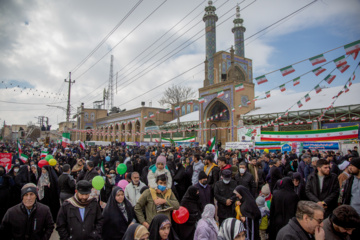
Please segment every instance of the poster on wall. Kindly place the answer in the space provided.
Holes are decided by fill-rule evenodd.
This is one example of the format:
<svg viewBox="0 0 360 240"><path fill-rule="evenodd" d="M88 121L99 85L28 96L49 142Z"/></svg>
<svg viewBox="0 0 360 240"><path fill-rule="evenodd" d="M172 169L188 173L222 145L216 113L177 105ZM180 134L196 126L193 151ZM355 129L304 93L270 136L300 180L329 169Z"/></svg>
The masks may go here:
<svg viewBox="0 0 360 240"><path fill-rule="evenodd" d="M243 127L238 129L238 142L251 141L261 141L261 127L259 126L255 126L257 127Z"/></svg>

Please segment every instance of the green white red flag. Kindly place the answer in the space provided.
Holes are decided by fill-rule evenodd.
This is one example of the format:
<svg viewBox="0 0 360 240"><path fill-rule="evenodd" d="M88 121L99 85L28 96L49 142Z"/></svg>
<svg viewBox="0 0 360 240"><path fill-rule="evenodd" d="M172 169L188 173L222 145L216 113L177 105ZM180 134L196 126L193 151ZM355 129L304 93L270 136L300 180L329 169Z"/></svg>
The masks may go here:
<svg viewBox="0 0 360 240"><path fill-rule="evenodd" d="M317 76L318 76L322 73L326 71L326 69L321 67L319 67L311 71L316 75Z"/></svg>
<svg viewBox="0 0 360 240"><path fill-rule="evenodd" d="M84 142L80 141L80 148L83 150L85 150L85 146Z"/></svg>
<svg viewBox="0 0 360 240"><path fill-rule="evenodd" d="M350 67L347 63L346 65L343 65L339 67L338 66L338 70L342 73L343 73Z"/></svg>
<svg viewBox="0 0 360 240"><path fill-rule="evenodd" d="M156 116L154 114L150 114L149 117L152 118Z"/></svg>
<svg viewBox="0 0 360 240"><path fill-rule="evenodd" d="M200 104L205 102L205 101L204 97L200 97L198 100Z"/></svg>
<svg viewBox="0 0 360 240"><path fill-rule="evenodd" d="M321 87L319 85L316 85L314 89L315 89L316 93L322 92L320 91L322 90Z"/></svg>
<svg viewBox="0 0 360 240"><path fill-rule="evenodd" d="M22 152L21 145L18 139L17 140L17 150L19 155L19 157Z"/></svg>
<svg viewBox="0 0 360 240"><path fill-rule="evenodd" d="M251 104L251 101L249 99L246 104L249 105Z"/></svg>
<svg viewBox="0 0 360 240"><path fill-rule="evenodd" d="M267 80L265 75L261 76L254 79L256 80L258 85L262 84L263 83L268 82L268 80Z"/></svg>
<svg viewBox="0 0 360 240"><path fill-rule="evenodd" d="M223 94L225 94L223 90L221 92L220 90L217 94L218 99L219 98L223 96L225 95Z"/></svg>
<svg viewBox="0 0 360 240"><path fill-rule="evenodd" d="M239 108L243 108L242 107L241 103L240 105L238 105Z"/></svg>
<svg viewBox="0 0 360 240"><path fill-rule="evenodd" d="M345 84L344 91L345 89L345 93L346 93L350 90L349 89Z"/></svg>
<svg viewBox="0 0 360 240"><path fill-rule="evenodd" d="M281 74L284 76L291 74L291 73L295 72L295 70L292 66L291 64L290 66L288 66L284 68L280 69Z"/></svg>
<svg viewBox="0 0 360 240"><path fill-rule="evenodd" d="M305 97L305 102L307 102L312 99L310 98L309 94L306 94Z"/></svg>
<svg viewBox="0 0 360 240"><path fill-rule="evenodd" d="M353 55L354 59L355 60L359 51L360 51L360 40L358 40L356 41L351 43L344 46L344 48L346 52L347 55Z"/></svg>
<svg viewBox="0 0 360 240"><path fill-rule="evenodd" d="M282 93L283 92L286 90L285 84L280 85L279 87Z"/></svg>
<svg viewBox="0 0 360 240"><path fill-rule="evenodd" d="M24 154L20 154L19 159L20 157L20 160L24 163L26 163L28 159L28 156Z"/></svg>
<svg viewBox="0 0 360 240"><path fill-rule="evenodd" d="M293 79L293 86L295 86L299 84L300 84L300 77L296 77L298 78Z"/></svg>
<svg viewBox="0 0 360 240"><path fill-rule="evenodd" d="M216 137L215 136L209 140L208 143L209 147L209 151L212 152L214 149L215 151Z"/></svg>
<svg viewBox="0 0 360 240"><path fill-rule="evenodd" d="M70 144L70 133L63 133L62 136L62 146L65 147Z"/></svg>
<svg viewBox="0 0 360 240"><path fill-rule="evenodd" d="M192 105L193 105L193 101L192 100L187 103L187 104Z"/></svg>
<svg viewBox="0 0 360 240"><path fill-rule="evenodd" d="M331 75L329 74L324 80L329 84L333 83L332 82L336 77L336 75Z"/></svg>
<svg viewBox="0 0 360 240"><path fill-rule="evenodd" d="M320 54L320 55L315 56L311 58L309 58L309 60L314 67L316 64L320 64L321 63L326 62L326 60L323 55L324 54Z"/></svg>
<svg viewBox="0 0 360 240"><path fill-rule="evenodd" d="M173 111L171 109L167 109L166 112L167 113L171 113Z"/></svg>
<svg viewBox="0 0 360 240"><path fill-rule="evenodd" d="M235 112L235 108L232 108L232 112Z"/></svg>
<svg viewBox="0 0 360 240"><path fill-rule="evenodd" d="M261 141L290 141L288 142L303 141L307 142L316 141L335 141L349 139L357 139L359 126L355 125L356 126L342 127L338 128L322 129L318 130L296 131L277 131L279 132L272 131L261 131Z"/></svg>
<svg viewBox="0 0 360 240"><path fill-rule="evenodd" d="M269 98L271 96L270 91L267 91L266 94L266 98Z"/></svg>
<svg viewBox="0 0 360 240"><path fill-rule="evenodd" d="M239 84L235 86L235 92L238 92L245 89L243 84Z"/></svg>
<svg viewBox="0 0 360 240"><path fill-rule="evenodd" d="M176 111L180 110L180 105L176 106L175 105L175 109Z"/></svg>
<svg viewBox="0 0 360 240"><path fill-rule="evenodd" d="M40 155L40 158L44 158L48 155L48 151L42 151Z"/></svg>
<svg viewBox="0 0 360 240"><path fill-rule="evenodd" d="M341 67L342 66L347 64L347 62L345 56L342 56L334 60L334 62L337 68Z"/></svg>
<svg viewBox="0 0 360 240"><path fill-rule="evenodd" d="M300 109L303 105L300 100L299 102L298 100L297 104Z"/></svg>

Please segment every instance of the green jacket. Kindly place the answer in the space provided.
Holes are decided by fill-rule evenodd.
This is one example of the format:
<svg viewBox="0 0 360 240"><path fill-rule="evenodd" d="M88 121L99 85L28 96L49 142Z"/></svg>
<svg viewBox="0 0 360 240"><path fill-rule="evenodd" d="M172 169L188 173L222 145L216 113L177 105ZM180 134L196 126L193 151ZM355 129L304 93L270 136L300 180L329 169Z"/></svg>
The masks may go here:
<svg viewBox="0 0 360 240"><path fill-rule="evenodd" d="M140 224L141 224L146 221L146 222L150 224L152 220L156 215L161 214L165 214L171 221L171 211L179 209L179 203L174 194L175 193L171 193L171 197L167 200L168 204L172 207L172 210L157 213L156 208L156 206L154 202L149 189L146 189L140 197L136 204L134 208L135 213ZM160 198L164 198L162 194L158 194L156 195ZM143 213L143 209L145 209L146 219Z"/></svg>

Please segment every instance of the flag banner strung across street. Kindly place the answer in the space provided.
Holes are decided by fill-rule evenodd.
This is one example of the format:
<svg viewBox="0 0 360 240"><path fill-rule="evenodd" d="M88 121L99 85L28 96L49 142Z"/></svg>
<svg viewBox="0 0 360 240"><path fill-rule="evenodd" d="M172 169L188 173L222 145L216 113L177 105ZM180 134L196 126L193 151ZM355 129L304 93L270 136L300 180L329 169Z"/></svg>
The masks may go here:
<svg viewBox="0 0 360 240"><path fill-rule="evenodd" d="M303 105L300 100L299 102L298 100L297 104L300 109Z"/></svg>
<svg viewBox="0 0 360 240"><path fill-rule="evenodd" d="M286 90L285 84L281 85L279 87L282 93L283 92Z"/></svg>
<svg viewBox="0 0 360 240"><path fill-rule="evenodd" d="M235 92L238 92L245 89L243 85L244 84L239 84L235 86Z"/></svg>
<svg viewBox="0 0 360 240"><path fill-rule="evenodd" d="M356 59L356 57L358 53L360 50L360 40L358 40L354 42L346 45L344 47L345 50L347 55L349 55L355 53L354 59Z"/></svg>
<svg viewBox="0 0 360 240"><path fill-rule="evenodd" d="M195 138L197 137L188 137L190 138L177 139L175 140L166 138L162 138L160 139L164 142L176 142L174 143L179 142L195 142Z"/></svg>
<svg viewBox="0 0 360 240"><path fill-rule="evenodd" d="M326 62L326 59L325 59L323 54L321 54L316 56L315 56L309 59L312 65L315 66L317 64L323 63Z"/></svg>
<svg viewBox="0 0 360 240"><path fill-rule="evenodd" d="M176 112L178 110L180 110L180 105L176 106L175 107Z"/></svg>
<svg viewBox="0 0 360 240"><path fill-rule="evenodd" d="M331 75L329 74L324 80L329 84L333 83L332 82L336 77L336 75Z"/></svg>
<svg viewBox="0 0 360 240"><path fill-rule="evenodd" d="M334 62L337 68L341 67L342 66L347 64L347 62L345 56L342 56L334 60Z"/></svg>
<svg viewBox="0 0 360 240"><path fill-rule="evenodd" d="M269 98L271 96L270 91L267 91L266 93L266 97Z"/></svg>
<svg viewBox="0 0 360 240"><path fill-rule="evenodd" d="M288 66L284 68L280 69L281 74L284 76L291 74L291 73L295 72L295 70L292 66L291 64L290 66Z"/></svg>
<svg viewBox="0 0 360 240"><path fill-rule="evenodd" d="M254 79L256 80L258 85L262 84L263 83L268 82L268 80L267 80L265 75L261 76Z"/></svg>
<svg viewBox="0 0 360 240"><path fill-rule="evenodd" d="M63 133L62 136L62 146L65 147L70 144L70 133Z"/></svg>
<svg viewBox="0 0 360 240"><path fill-rule="evenodd" d="M338 67L338 70L342 73L343 73L351 66L347 64L345 65L341 65L343 66Z"/></svg>
<svg viewBox="0 0 360 240"><path fill-rule="evenodd" d="M300 84L300 77L296 77L298 78L293 79L293 86L295 86L299 84Z"/></svg>
<svg viewBox="0 0 360 240"><path fill-rule="evenodd" d="M316 93L322 92L321 91L321 87L318 85L316 85L314 89L315 89Z"/></svg>
<svg viewBox="0 0 360 240"><path fill-rule="evenodd" d="M326 69L321 67L319 67L311 71L316 75L317 76L318 76L322 73L326 71Z"/></svg>
<svg viewBox="0 0 360 240"><path fill-rule="evenodd" d="M354 125L354 126L335 128L315 130L299 131L286 131L282 132L266 131L261 131L261 141L335 141L347 139L357 139L358 135L359 125Z"/></svg>
<svg viewBox="0 0 360 240"><path fill-rule="evenodd" d="M198 100L200 104L205 102L205 101L204 97L199 98Z"/></svg>
<svg viewBox="0 0 360 240"><path fill-rule="evenodd" d="M306 94L305 97L305 102L307 102L312 99L310 98L309 94Z"/></svg>
<svg viewBox="0 0 360 240"><path fill-rule="evenodd" d="M258 150L262 150L266 149L271 150L281 150L282 143L280 142L255 142L255 149Z"/></svg>

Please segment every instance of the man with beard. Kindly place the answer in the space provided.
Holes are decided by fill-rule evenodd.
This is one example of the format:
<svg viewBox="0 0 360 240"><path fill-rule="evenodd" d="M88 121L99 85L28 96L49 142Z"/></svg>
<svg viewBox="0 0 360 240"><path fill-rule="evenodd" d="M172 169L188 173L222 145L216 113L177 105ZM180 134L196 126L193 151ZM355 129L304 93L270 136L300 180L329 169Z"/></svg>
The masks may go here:
<svg viewBox="0 0 360 240"><path fill-rule="evenodd" d="M236 181L231 178L231 170L227 169L226 169L222 171L222 177L223 179L215 183L214 190L214 194L215 198L218 202L218 210L219 224L221 227L221 223L227 218L233 217L233 209L232 205L234 200L235 200L235 195L233 192L235 189L237 185Z"/></svg>
<svg viewBox="0 0 360 240"><path fill-rule="evenodd" d="M38 193L36 185L32 183L28 183L23 186L21 190L21 196L22 202L14 206L7 211L3 218L2 223L0 227L0 233L1 239L49 239L52 233L54 228L54 224L52 216L49 207L41 203L36 201Z"/></svg>
<svg viewBox="0 0 360 240"><path fill-rule="evenodd" d="M306 185L306 194L309 200L315 202L319 205L323 207L325 211L325 217L329 216L329 215L337 206L337 202L339 195L340 188L339 186L338 179L336 174L330 173L330 165L325 159L321 159L317 161L317 171L310 174L307 180Z"/></svg>
<svg viewBox="0 0 360 240"><path fill-rule="evenodd" d="M360 217L353 207L346 205L342 205L337 207L329 217L329 218L325 219L323 223L323 228L325 232L325 239L340 240L351 240L350 235L352 235L353 231L359 226L360 222Z"/></svg>
<svg viewBox="0 0 360 240"><path fill-rule="evenodd" d="M345 183L343 194L343 199L342 203L345 204L351 205L357 212L360 216L360 158L352 158L350 163L349 170L351 174L350 178L347 179Z"/></svg>
<svg viewBox="0 0 360 240"><path fill-rule="evenodd" d="M140 176L138 172L132 172L131 177L131 181L126 187L124 193L127 200L129 200L129 201L133 207L135 206L137 202L140 197L141 196L140 191L146 185L140 181Z"/></svg>
<svg viewBox="0 0 360 240"><path fill-rule="evenodd" d="M57 225L56 229L59 233L60 239L70 239L74 240L81 239L101 239L101 235L103 220L103 218L100 207L97 202L95 198L89 199L92 187L91 183L85 180L80 180L76 186L75 195L69 199L65 200L59 211L56 225Z"/></svg>
<svg viewBox="0 0 360 240"><path fill-rule="evenodd" d="M209 185L213 188L214 184L219 180L220 176L220 169L213 161L212 157L210 156L206 156L204 160L204 171L208 178L207 183Z"/></svg>

